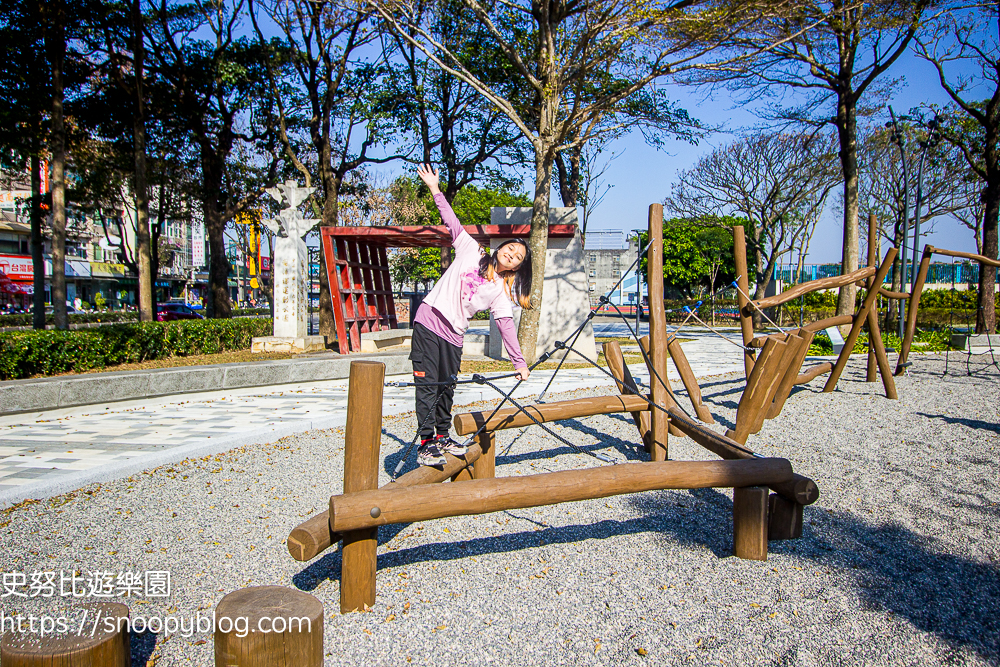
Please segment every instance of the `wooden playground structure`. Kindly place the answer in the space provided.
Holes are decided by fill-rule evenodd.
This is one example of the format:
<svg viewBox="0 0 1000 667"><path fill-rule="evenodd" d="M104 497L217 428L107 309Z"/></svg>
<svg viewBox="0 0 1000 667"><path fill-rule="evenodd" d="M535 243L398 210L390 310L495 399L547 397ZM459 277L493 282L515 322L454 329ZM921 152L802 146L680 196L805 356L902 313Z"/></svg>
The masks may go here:
<svg viewBox="0 0 1000 667"><path fill-rule="evenodd" d="M759 432L765 420L778 416L794 386L807 383L821 375L830 373L822 391L831 392L836 388L864 324L869 327L869 357L867 381L874 382L876 370L882 379L886 398L897 399L898 395L881 335L875 306L879 291L872 289L872 285L881 285L891 268L897 252L895 248L890 248L879 266L875 266L877 244L873 242L874 226L870 226L868 266L848 274L805 282L774 296L752 301L748 297L749 291L745 234L743 227L733 227L735 268L737 273L739 316L744 347L746 386L740 400L735 427L726 434L738 443L745 443L749 435ZM753 320L754 312L780 306L812 292L843 287L852 284L868 287L867 294L854 314L831 317L791 330L755 338ZM850 331L835 362L824 362L802 371L811 342L816 333L828 328L850 325Z"/></svg>
<svg viewBox="0 0 1000 667"><path fill-rule="evenodd" d="M903 373L907 365L907 359L914 340L921 296L926 280L930 264L931 257L935 254L970 260L978 262L983 266L988 266L1000 268L1000 261L976 254L937 248L929 245L925 245L923 251L920 264L910 292L895 292L883 289L878 290L881 295L890 299L907 301L907 309L904 335L894 374L899 375Z"/></svg>
<svg viewBox="0 0 1000 667"><path fill-rule="evenodd" d="M473 444L461 459L446 454L447 463L440 468L421 467L378 489L382 419L381 414L384 364L360 360L352 363L347 413L343 493L331 497L329 509L294 528L286 541L290 554L299 561L309 560L342 539L341 612L360 610L375 603L377 530L379 526L537 506L660 489L733 488L733 554L740 558L766 560L768 539L791 539L801 536L803 507L816 501L820 492L813 481L795 473L786 459L760 457L746 447L697 423L678 406L666 379L666 356L687 367L685 382L699 415L708 413L701 400L694 377L678 347L671 353L660 283L650 281L650 335L646 345L653 378L650 396L642 395L629 375L617 343L604 345L611 370L622 394L533 405L527 407L458 414L453 419L457 434L475 437ZM528 425L616 412L632 413L651 460L643 463L630 463L509 478L495 478L496 432ZM687 436L723 459L707 461L668 461L668 433ZM662 271L662 206L652 205L649 212L649 271L653 276Z"/></svg>

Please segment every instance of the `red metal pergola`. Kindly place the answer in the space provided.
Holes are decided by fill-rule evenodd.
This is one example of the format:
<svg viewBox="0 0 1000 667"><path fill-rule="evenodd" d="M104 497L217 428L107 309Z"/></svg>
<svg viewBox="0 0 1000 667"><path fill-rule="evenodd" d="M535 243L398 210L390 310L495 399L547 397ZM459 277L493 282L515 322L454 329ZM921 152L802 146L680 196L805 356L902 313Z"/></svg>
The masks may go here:
<svg viewBox="0 0 1000 667"><path fill-rule="evenodd" d="M390 280L386 247L444 247L451 244L451 236L445 225L433 226L399 226L321 227L321 236L328 274L337 336L342 354L359 351L361 346L361 333L398 328ZM487 246L491 239L502 238L527 237L530 232L530 224L504 224L500 225L470 225L463 228L478 242ZM576 225L570 224L549 225L549 238L572 238L576 231Z"/></svg>

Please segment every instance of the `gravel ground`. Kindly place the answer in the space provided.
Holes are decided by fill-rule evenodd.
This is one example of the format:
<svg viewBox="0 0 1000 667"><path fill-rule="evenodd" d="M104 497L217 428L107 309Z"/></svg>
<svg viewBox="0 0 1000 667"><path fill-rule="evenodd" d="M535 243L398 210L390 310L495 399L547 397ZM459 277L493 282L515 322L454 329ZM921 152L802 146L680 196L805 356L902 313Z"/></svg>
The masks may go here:
<svg viewBox="0 0 1000 667"><path fill-rule="evenodd" d="M283 544L291 528L326 506L330 494L341 490L343 431L317 431L166 467L43 502L26 503L0 513L0 570L9 574L45 571L118 572L170 571L171 596L130 600L131 615L189 617L210 612L225 594L246 585L291 585L317 596L326 607L326 664L406 665L411 664L583 665L658 664L817 665L1000 664L1000 490L998 486L1000 375L994 367L975 376L943 375L943 361L931 355L916 355L908 376L897 378L900 401L885 400L880 384L864 384L860 360L853 363L834 394L821 393L823 377L795 391L779 419L769 421L747 444L765 454L785 457L820 486L820 501L806 509L804 536L800 540L772 542L766 563L731 557L731 490L666 491L384 528L380 535L377 603L371 612L339 615L340 554L335 547L308 565L293 561ZM498 476L529 474L598 464L534 428L499 436ZM583 446L622 459L638 459L636 430L626 414L564 421L559 432ZM212 636L145 633L132 638L135 665L213 664ZM722 429L731 425L743 383L737 377L705 380L703 392ZM387 471L415 427L412 414L383 421ZM0 598L4 613L47 613L67 599L19 597ZM714 458L685 439L671 439L670 455L677 460Z"/></svg>

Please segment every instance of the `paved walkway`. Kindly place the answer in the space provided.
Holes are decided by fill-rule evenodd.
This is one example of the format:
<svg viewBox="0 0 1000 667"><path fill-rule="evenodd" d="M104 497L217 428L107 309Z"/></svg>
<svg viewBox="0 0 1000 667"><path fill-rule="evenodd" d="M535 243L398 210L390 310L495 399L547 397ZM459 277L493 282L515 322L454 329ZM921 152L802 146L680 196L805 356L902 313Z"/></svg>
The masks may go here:
<svg viewBox="0 0 1000 667"><path fill-rule="evenodd" d="M25 499L49 497L92 483L122 477L192 456L204 456L248 444L273 441L296 432L341 426L346 422L347 379L271 387L165 397L106 405L64 409L29 416L15 415L0 418L0 507ZM740 349L703 330L685 329L683 346L696 376L705 377L743 370ZM561 369L549 390L547 396L581 388L612 387L614 382L599 369ZM403 413L413 410L413 388L385 388L383 414ZM478 385L461 385L456 393L456 407L496 397L492 389ZM514 396L534 400L551 377L552 371L539 371L519 387ZM596 324L597 336L627 336L624 324ZM648 374L643 364L629 366L638 381L648 382ZM506 391L514 385L513 377L495 383ZM678 379L672 364L668 364L670 378ZM738 330L725 332L738 341ZM408 380L410 376L396 376L387 380Z"/></svg>

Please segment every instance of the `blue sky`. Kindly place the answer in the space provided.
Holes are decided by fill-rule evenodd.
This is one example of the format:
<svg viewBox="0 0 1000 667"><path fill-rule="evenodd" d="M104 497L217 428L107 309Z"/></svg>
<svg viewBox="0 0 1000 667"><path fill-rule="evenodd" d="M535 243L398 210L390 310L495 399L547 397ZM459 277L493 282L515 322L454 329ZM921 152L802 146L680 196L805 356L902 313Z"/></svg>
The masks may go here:
<svg viewBox="0 0 1000 667"><path fill-rule="evenodd" d="M754 105L741 105L724 90L717 90L707 97L705 92L678 85L673 95L683 108L706 125L724 129L694 145L681 141L669 141L661 151L648 146L640 133L636 131L609 145L607 150L622 154L610 164L602 179L613 186L597 209L592 212L587 231L646 228L649 204L664 201L679 172L692 167L702 155L732 140L742 128L759 125L762 121L754 113ZM923 104L947 105L949 100L941 88L935 71L929 64L907 52L884 76L905 78L888 100L898 115ZM840 263L843 236L842 219L833 204L836 196L832 193L810 247L807 263ZM945 248L975 252L975 244L971 231L953 219L940 219L932 223L933 232L925 235L927 224L922 225L921 246L926 243ZM411 168L395 163L372 170L391 178ZM525 174L525 193L533 190L533 173ZM553 191L552 206L560 205L557 194ZM888 120L888 109L879 121Z"/></svg>

